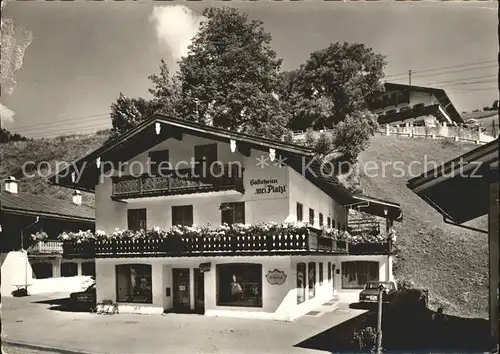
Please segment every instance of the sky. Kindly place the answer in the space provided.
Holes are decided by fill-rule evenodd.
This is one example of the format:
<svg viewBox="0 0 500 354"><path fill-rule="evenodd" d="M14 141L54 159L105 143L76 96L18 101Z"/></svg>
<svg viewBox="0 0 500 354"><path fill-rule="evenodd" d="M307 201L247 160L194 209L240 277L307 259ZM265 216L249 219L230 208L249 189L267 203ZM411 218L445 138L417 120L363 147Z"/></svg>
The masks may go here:
<svg viewBox="0 0 500 354"><path fill-rule="evenodd" d="M22 67L16 74L17 88L11 95L1 94L2 127L27 136L38 137L90 132L110 128L110 105L122 91L128 97L150 97L148 90L151 86L148 75L157 72L161 58L165 59L172 71L177 69L176 61L185 54L191 39L196 33L204 7L221 6L221 2L169 2L165 7L149 2L18 2L9 2L2 15L33 32L33 40L26 50ZM444 88L459 111L469 111L491 105L498 97L498 42L497 31L498 15L496 2L467 3L347 2L304 1L300 2L224 2L223 5L236 7L248 14L250 18L263 21L265 29L272 34L272 45L283 60L282 70L291 70L305 62L311 52L327 47L330 43L340 41L364 43L376 52L387 56L386 82L408 83L408 70L412 70L412 84Z"/></svg>

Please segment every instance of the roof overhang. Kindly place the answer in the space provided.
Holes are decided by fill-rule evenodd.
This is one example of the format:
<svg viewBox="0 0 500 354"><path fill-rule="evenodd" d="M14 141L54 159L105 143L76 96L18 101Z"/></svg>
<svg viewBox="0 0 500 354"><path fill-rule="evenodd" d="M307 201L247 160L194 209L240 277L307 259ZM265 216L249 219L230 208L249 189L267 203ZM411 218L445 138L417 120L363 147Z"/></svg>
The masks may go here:
<svg viewBox="0 0 500 354"><path fill-rule="evenodd" d="M68 215L59 214L43 212L14 208L10 208L3 206L0 210L3 213L14 215L17 215L31 217L37 217L51 219L70 221L88 223L95 223L95 219Z"/></svg>
<svg viewBox="0 0 500 354"><path fill-rule="evenodd" d="M489 143L460 156L426 172L408 181L407 186L447 219L457 224L461 224L487 214L489 207L489 196L490 184L498 181L498 159L499 139Z"/></svg>
<svg viewBox="0 0 500 354"><path fill-rule="evenodd" d="M366 213L380 217L389 219L393 221L401 222L403 219L403 213L401 208L399 204L394 203L387 201L366 196L361 196L357 195L352 197L356 202L349 206L353 209Z"/></svg>
<svg viewBox="0 0 500 354"><path fill-rule="evenodd" d="M276 150L276 155L283 154L288 154L313 157L315 152L310 148L227 130L211 126L203 125L194 122L167 117L156 113L149 119L117 138L111 141L64 169L49 177L49 183L90 192L94 192L101 172L100 164L110 167L112 163L127 161L141 153L168 139L182 140L182 134L187 134L227 143L234 139L237 143L239 151L249 156L251 148L267 152L271 148ZM73 176L77 177L73 181Z"/></svg>

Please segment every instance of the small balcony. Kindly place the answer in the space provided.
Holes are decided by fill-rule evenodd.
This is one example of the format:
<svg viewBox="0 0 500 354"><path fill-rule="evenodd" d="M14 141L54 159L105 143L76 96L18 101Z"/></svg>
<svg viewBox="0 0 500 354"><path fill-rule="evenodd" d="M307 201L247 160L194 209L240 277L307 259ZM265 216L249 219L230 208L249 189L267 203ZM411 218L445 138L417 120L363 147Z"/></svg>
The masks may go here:
<svg viewBox="0 0 500 354"><path fill-rule="evenodd" d="M264 235L254 236L250 235L232 236L218 236L214 235L196 236L180 236L176 237L170 236L164 239L151 239L131 240L121 239L105 241L74 242L69 240L64 242L64 256L68 258L101 258L136 257L168 257L191 256L222 256L307 254L328 253L343 254L347 253L347 243L333 239L321 236L321 231L311 229L307 234L297 235Z"/></svg>
<svg viewBox="0 0 500 354"><path fill-rule="evenodd" d="M173 195L197 193L232 190L243 193L243 171L239 166L233 165L225 165L217 171L212 172L214 176L205 176L199 171L193 171L189 169L173 171L168 172L165 176L154 176L146 175L138 177L131 176L117 177L113 177L113 187L112 198L117 199L138 198L156 196Z"/></svg>
<svg viewBox="0 0 500 354"><path fill-rule="evenodd" d="M27 250L31 254L63 254L63 242L59 241L39 241Z"/></svg>

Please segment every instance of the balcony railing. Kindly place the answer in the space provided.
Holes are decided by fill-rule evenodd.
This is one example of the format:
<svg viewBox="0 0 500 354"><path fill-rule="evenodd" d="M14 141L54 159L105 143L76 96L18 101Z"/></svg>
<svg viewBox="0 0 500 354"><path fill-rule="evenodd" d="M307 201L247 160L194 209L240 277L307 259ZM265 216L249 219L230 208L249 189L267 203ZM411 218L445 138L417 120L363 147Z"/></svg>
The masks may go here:
<svg viewBox="0 0 500 354"><path fill-rule="evenodd" d="M398 121L403 121L409 119L415 118L428 115L433 115L437 117L443 116L439 110L439 104L434 105L426 106L420 105L416 105L411 109L389 114L389 113L383 115L379 115L378 120L379 124L385 124Z"/></svg>
<svg viewBox="0 0 500 354"><path fill-rule="evenodd" d="M250 235L232 236L217 236L209 235L205 236L171 237L160 239L126 240L127 239L77 243L70 241L64 241L64 256L70 258L93 258L136 257L166 257L189 256L222 256L270 254L291 254L328 253L347 253L347 243L321 236L318 232L312 231L308 234L298 235L274 235L254 236Z"/></svg>
<svg viewBox="0 0 500 354"><path fill-rule="evenodd" d="M171 171L163 176L142 176L138 177L130 176L113 178L113 192L112 196L116 198L132 198L152 196L208 192L208 191L231 190L243 192L243 170L237 165L227 165L222 167L219 171L213 171L213 176L205 176L199 171L183 170Z"/></svg>
<svg viewBox="0 0 500 354"><path fill-rule="evenodd" d="M380 226L380 222L374 218L361 218L359 219L354 219L348 220L348 230L349 234L353 235L357 235L365 233L372 235L379 235L381 230Z"/></svg>
<svg viewBox="0 0 500 354"><path fill-rule="evenodd" d="M41 242L38 242L30 248L28 249L29 253L40 254L62 254L63 252L63 243L60 241L48 241L44 242L40 241Z"/></svg>
<svg viewBox="0 0 500 354"><path fill-rule="evenodd" d="M388 255L392 253L392 246L390 241L385 243L370 243L348 244L348 253L351 255Z"/></svg>

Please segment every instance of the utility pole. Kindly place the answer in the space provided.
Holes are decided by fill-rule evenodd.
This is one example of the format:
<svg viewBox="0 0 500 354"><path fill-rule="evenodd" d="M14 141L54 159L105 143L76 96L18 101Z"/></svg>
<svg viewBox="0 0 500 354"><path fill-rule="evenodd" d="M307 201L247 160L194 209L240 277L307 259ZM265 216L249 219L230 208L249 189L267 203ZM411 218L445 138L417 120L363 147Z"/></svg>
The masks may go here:
<svg viewBox="0 0 500 354"><path fill-rule="evenodd" d="M377 330L377 338L376 353L378 354L382 354L382 319L383 301L383 297L385 290L384 286L381 284L379 286L378 305L378 309Z"/></svg>
<svg viewBox="0 0 500 354"><path fill-rule="evenodd" d="M411 80L412 72L410 69L408 73L409 77L409 86L411 86Z"/></svg>

